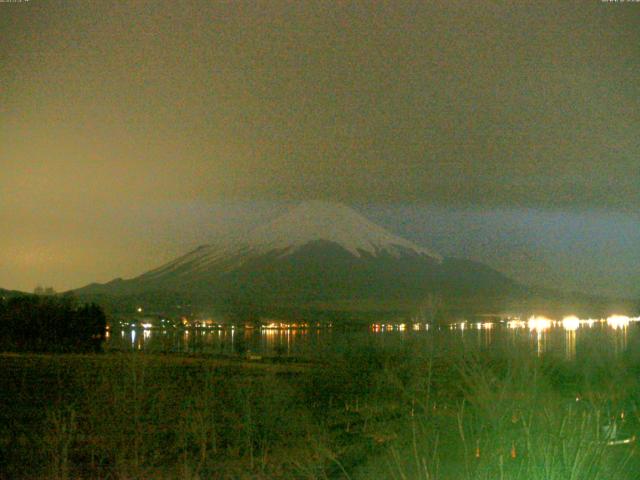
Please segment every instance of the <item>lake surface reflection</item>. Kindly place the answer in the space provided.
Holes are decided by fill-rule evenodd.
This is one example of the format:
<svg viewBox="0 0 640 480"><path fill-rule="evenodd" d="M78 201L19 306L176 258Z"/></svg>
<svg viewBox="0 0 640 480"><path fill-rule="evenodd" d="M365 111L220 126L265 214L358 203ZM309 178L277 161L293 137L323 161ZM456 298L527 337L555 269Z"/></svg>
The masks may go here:
<svg viewBox="0 0 640 480"><path fill-rule="evenodd" d="M583 320L568 316L562 320L552 320L541 317L532 317L526 321L508 320L489 322L463 322L439 327L427 324L374 324L357 328L301 328L281 329L232 327L212 329L149 329L137 328L110 330L104 349L111 351L139 351L153 353L187 353L232 355L237 354L321 358L351 350L357 346L368 345L380 348L402 348L407 345L427 348L456 346L466 349L516 349L540 356L549 355L571 360L582 357L590 358L594 355L618 356L632 349L637 350L640 345L640 325L637 318L614 316L607 319Z"/></svg>

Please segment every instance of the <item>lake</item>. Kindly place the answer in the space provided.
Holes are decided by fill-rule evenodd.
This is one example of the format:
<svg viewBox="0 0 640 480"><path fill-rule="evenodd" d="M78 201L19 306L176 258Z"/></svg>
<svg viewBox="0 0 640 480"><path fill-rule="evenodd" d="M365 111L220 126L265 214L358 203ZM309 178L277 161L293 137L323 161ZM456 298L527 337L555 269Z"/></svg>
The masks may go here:
<svg viewBox="0 0 640 480"><path fill-rule="evenodd" d="M461 322L449 325L437 326L421 323L372 324L358 328L331 327L317 328L244 328L232 327L185 329L126 328L110 330L105 347L106 351L137 351L153 353L188 353L224 355L245 354L313 358L324 358L350 350L357 346L369 345L381 348L400 348L408 344L441 350L461 347L467 350L503 348L529 352L533 355L542 355L574 360L595 355L619 356L639 346L639 319L622 316L612 316L606 319L582 319L567 317L561 320L533 317L526 320L514 319L495 321Z"/></svg>

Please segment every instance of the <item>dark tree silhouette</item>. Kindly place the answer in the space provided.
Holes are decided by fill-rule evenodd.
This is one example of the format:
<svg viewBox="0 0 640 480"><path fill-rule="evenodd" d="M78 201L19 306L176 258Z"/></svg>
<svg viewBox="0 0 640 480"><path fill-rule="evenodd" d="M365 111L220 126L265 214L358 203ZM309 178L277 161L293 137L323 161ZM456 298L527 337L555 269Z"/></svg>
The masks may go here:
<svg viewBox="0 0 640 480"><path fill-rule="evenodd" d="M48 296L26 295L0 301L0 350L47 352L77 352L100 351L106 332L106 317L100 306L93 304L78 306L72 296Z"/></svg>

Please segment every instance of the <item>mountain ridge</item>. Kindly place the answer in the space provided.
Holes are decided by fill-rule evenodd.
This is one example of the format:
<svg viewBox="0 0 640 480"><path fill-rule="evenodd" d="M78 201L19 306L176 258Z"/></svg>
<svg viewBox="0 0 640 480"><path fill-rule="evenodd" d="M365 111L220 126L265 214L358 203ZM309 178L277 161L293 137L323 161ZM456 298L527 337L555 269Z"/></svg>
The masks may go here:
<svg viewBox="0 0 640 480"><path fill-rule="evenodd" d="M92 284L75 291L81 295L95 295L167 299L186 298L194 304L306 305L337 302L366 302L416 304L431 292L452 297L482 296L488 298L508 296L523 291L522 286L488 266L468 260L445 258L427 248L400 237L372 222L351 208L340 204L314 201L302 203L280 216L241 235L223 245L207 245L201 246L176 259L131 279L115 279L104 284Z"/></svg>
<svg viewBox="0 0 640 480"><path fill-rule="evenodd" d="M291 255L298 249L313 241L323 240L335 243L357 257L366 254L379 255L385 252L397 257L410 252L432 258L440 262L442 257L428 249L398 236L373 223L357 212L341 204L318 201L302 203L268 223L259 226L245 233L243 238L231 238L221 245L202 245L180 257L140 276L150 278L178 269L188 264L194 269L205 269L216 264L219 260L266 254L273 251L279 251L282 256Z"/></svg>

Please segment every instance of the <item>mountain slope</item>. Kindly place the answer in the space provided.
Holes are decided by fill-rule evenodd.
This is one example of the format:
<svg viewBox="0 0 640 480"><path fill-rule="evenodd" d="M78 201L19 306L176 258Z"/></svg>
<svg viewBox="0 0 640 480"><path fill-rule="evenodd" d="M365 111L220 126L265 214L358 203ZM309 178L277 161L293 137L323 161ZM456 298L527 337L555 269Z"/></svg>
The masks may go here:
<svg viewBox="0 0 640 480"><path fill-rule="evenodd" d="M159 279L168 275L199 275L214 268L221 270L230 271L240 267L248 259L277 252L277 256L282 258L292 255L300 249L313 242L321 241L336 244L356 258L367 256L377 257L388 255L397 258L408 255L428 258L438 262L442 260L440 256L424 248L391 233L344 205L325 202L314 201L301 204L269 223L262 225L242 236L228 240L225 246L203 246L155 270L150 271L138 278L146 280Z"/></svg>
<svg viewBox="0 0 640 480"><path fill-rule="evenodd" d="M28 295L28 293L14 290L8 290L1 288L0 289L0 298L4 299L8 299L13 297L20 296Z"/></svg>
<svg viewBox="0 0 640 480"><path fill-rule="evenodd" d="M433 291L452 296L479 295L490 296L510 294L521 289L516 283L492 269L474 262L443 258L430 250L400 237L371 222L357 212L343 205L324 202L307 202L296 207L274 220L226 242L223 246L203 246L167 264L129 280L118 279L103 285L93 284L77 291L82 294L160 298L186 298L195 304L223 304L236 303L266 305L294 305L327 304L334 302L362 301L414 303Z"/></svg>

